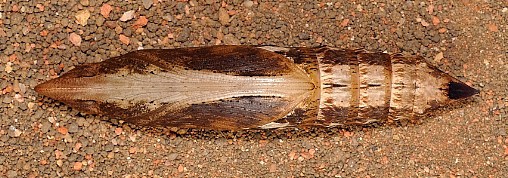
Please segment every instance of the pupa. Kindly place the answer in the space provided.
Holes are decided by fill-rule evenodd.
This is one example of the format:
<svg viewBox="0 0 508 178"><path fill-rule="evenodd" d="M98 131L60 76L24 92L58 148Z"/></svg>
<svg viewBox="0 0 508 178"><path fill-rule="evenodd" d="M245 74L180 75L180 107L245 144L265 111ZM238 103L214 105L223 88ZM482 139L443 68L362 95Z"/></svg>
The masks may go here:
<svg viewBox="0 0 508 178"><path fill-rule="evenodd" d="M106 116L142 126L192 128L220 130L264 129L288 127L308 127L312 126L333 127L393 122L402 120L416 121L440 108L480 92L426 62L422 57L322 47L232 46L234 45L165 49L149 49L135 51L97 63L86 64L78 66L59 77L35 86L36 92L67 104L81 112Z"/></svg>

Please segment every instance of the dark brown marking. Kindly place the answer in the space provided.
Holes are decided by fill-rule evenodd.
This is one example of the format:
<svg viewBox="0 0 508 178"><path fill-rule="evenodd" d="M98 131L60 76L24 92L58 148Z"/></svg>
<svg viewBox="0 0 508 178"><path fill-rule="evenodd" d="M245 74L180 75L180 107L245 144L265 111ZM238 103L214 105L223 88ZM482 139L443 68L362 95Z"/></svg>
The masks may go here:
<svg viewBox="0 0 508 178"><path fill-rule="evenodd" d="M294 63L297 64L310 63L314 63L317 56L319 54L325 50L325 48L318 47L314 48L302 48L296 47L294 48L289 48L289 51L286 52L282 51L278 51L277 53L281 54L292 59L293 59Z"/></svg>
<svg viewBox="0 0 508 178"><path fill-rule="evenodd" d="M357 111L362 112L362 117L355 117L353 118L349 116L349 112L357 108L352 109L347 107L327 107L322 109L322 114L326 117L325 125L335 124L342 125L356 125L365 124L372 121L382 123L387 121L388 117L387 107L372 107L362 108Z"/></svg>
<svg viewBox="0 0 508 178"><path fill-rule="evenodd" d="M347 107L341 107L329 106L331 107L327 107L323 108L322 113L325 117L325 122L328 125L332 123L344 123L348 120L350 109Z"/></svg>
<svg viewBox="0 0 508 178"><path fill-rule="evenodd" d="M283 56L263 49L246 46L211 46L209 47L181 48L170 50L164 50L154 49L132 52L133 54L162 68L170 68L176 65L191 70L206 70L234 75L245 76L275 76L288 73L291 71L290 66L291 64L289 60Z"/></svg>
<svg viewBox="0 0 508 178"><path fill-rule="evenodd" d="M411 107L409 110L409 108L399 109L393 109L393 107L389 114L387 118L387 122L389 123L393 123L395 121L399 121L400 119L396 117L401 116L412 117L410 118L403 118L403 120L407 120L405 119L411 120L415 120L416 117L417 118L419 119L419 116L414 114ZM413 118L414 116L415 118Z"/></svg>
<svg viewBox="0 0 508 178"><path fill-rule="evenodd" d="M140 114L147 112L147 108L143 106L143 103L137 103L130 107L125 109L120 107L113 103L108 103L96 101L86 100L77 100L73 101L61 101L76 109L89 114L95 114L104 115L113 118L127 118L134 117Z"/></svg>
<svg viewBox="0 0 508 178"><path fill-rule="evenodd" d="M386 122L387 119L389 114L389 107L387 106L383 107L374 107L360 108L359 112L362 113L361 116L362 117L358 117L357 122L361 123L365 123L369 121L374 120L381 123Z"/></svg>
<svg viewBox="0 0 508 178"><path fill-rule="evenodd" d="M304 118L308 118L307 111L303 109L299 108L296 108L293 113L281 119L274 121L276 123L289 123L290 126L297 126L302 122Z"/></svg>
<svg viewBox="0 0 508 178"><path fill-rule="evenodd" d="M359 56L359 60L361 64L376 65L385 66L383 67L390 66L391 62L391 57L389 54L381 53L359 53L358 56Z"/></svg>
<svg viewBox="0 0 508 178"><path fill-rule="evenodd" d="M400 54L394 54L396 55L392 55L392 59L391 61L392 65L395 64L405 64L416 65L418 62L417 58L404 56Z"/></svg>
<svg viewBox="0 0 508 178"><path fill-rule="evenodd" d="M65 82L65 79L71 79L88 77L92 77L100 75L117 73L121 69L125 69L132 73L146 74L146 67L150 64L146 61L142 60L132 57L132 52L127 54L119 57L114 57L99 63L94 63L77 66L73 69L65 73L58 78L50 81L52 84L56 84L60 82ZM41 85L36 86L36 91L41 89ZM50 83L44 83L47 85ZM51 85L47 86L51 88Z"/></svg>
<svg viewBox="0 0 508 178"><path fill-rule="evenodd" d="M321 47L314 47L310 48L300 47L294 47L292 48L286 48L290 50L288 51L276 51L276 53L280 54L288 58L292 59L295 65L304 70L313 79L315 84L319 83L318 61L317 58L322 55L324 51L328 50L327 48Z"/></svg>
<svg viewBox="0 0 508 178"><path fill-rule="evenodd" d="M320 62L324 64L339 65L358 65L358 59L357 54L358 56L358 51L352 50L328 50L324 52L324 55Z"/></svg>
<svg viewBox="0 0 508 178"><path fill-rule="evenodd" d="M211 103L193 104L187 107L174 111L168 112L164 112L164 110L155 110L129 119L128 122L136 123L141 125L158 126L182 127L193 128L203 128L223 130L239 130L247 128L251 128L265 124L275 120L277 116L281 115L285 112L284 108L291 104L290 101L277 97L240 97L236 98L232 98L216 101ZM160 116L157 118L153 118L153 116Z"/></svg>

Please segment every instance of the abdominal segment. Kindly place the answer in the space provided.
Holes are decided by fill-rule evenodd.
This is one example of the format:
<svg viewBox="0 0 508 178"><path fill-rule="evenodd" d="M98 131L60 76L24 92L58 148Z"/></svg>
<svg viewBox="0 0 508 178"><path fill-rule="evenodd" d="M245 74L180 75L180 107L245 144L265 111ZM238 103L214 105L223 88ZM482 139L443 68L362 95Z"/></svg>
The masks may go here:
<svg viewBox="0 0 508 178"><path fill-rule="evenodd" d="M440 107L446 106L454 100L460 98L451 98L450 92L468 93L462 96L470 96L478 92L478 91L464 84L456 79L425 62L421 57L382 53L373 53L360 50L352 50L328 48L314 49L319 73L319 96L316 117L311 117L303 120L289 121L285 118L275 122L280 126L294 125L305 126L319 126L330 127L356 125L366 125L374 123L388 123L400 121L418 122L424 115L431 115L433 111ZM295 61L296 65L300 61L309 61L309 49L293 48L281 53ZM452 90L449 85L456 82L460 83L464 90ZM303 55L307 60L299 59Z"/></svg>
<svg viewBox="0 0 508 178"><path fill-rule="evenodd" d="M329 126L343 125L348 124L366 124L370 122L384 121L388 118L390 102L391 80L391 67L390 56L387 54L379 54L361 53L357 51L333 50L325 52L323 56L319 58L320 62L321 82L321 92L320 111L318 117L324 119Z"/></svg>
<svg viewBox="0 0 508 178"><path fill-rule="evenodd" d="M401 120L415 120L440 106L448 104L451 98L467 97L478 92L456 79L427 64L423 59L416 57L407 57L382 53L372 53L356 50L346 50L322 47L316 48L290 48L267 46L212 46L206 47L151 50L140 50L106 60L102 62L78 66L60 77L36 86L35 90L39 93L68 104L74 108L87 113L104 115L140 125L149 126L214 129L219 130L263 129L290 127L322 126L327 127L370 124L374 122L383 123Z"/></svg>

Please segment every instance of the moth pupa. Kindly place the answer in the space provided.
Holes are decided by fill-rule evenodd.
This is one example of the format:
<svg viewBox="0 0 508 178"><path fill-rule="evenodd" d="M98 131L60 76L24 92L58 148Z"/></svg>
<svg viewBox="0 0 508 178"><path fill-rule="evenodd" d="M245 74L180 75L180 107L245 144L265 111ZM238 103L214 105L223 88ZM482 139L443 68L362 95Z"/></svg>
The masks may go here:
<svg viewBox="0 0 508 178"><path fill-rule="evenodd" d="M438 108L478 93L478 91L455 78L428 64L423 58L415 56L407 56L323 47L297 47L251 46L210 46L172 49L150 49L135 51L97 63L78 66L59 77L38 85L34 88L38 93L63 102L78 110L86 113L103 115L143 126L159 126L224 130L261 129L316 126L329 127L391 122L399 120L415 121Z"/></svg>

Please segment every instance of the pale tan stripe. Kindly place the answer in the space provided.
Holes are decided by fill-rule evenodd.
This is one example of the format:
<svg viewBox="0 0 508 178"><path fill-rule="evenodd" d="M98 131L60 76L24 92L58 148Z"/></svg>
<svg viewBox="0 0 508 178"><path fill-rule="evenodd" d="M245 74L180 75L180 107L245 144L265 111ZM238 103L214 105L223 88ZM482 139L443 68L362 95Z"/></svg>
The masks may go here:
<svg viewBox="0 0 508 178"><path fill-rule="evenodd" d="M313 90L314 85L304 78L300 78L297 74L278 76L234 76L221 73L216 73L178 69L174 71L162 72L156 70L156 67L151 66L151 70L156 72L150 75L136 74L131 74L123 76L116 74L111 74L89 78L81 78L75 79L68 83L68 87L55 88L54 90L63 93L71 99L76 100L91 100L113 102L121 103L121 107L126 108L137 103L143 103L152 101L155 103L174 103L186 105L198 103L214 101L226 98L248 96L270 96L285 97L293 99L308 95L308 92ZM71 82L82 84L74 86Z"/></svg>
<svg viewBox="0 0 508 178"><path fill-rule="evenodd" d="M386 91L384 87L385 86L378 86L376 87L371 87L364 89L366 91L368 99L368 102L365 104L369 107L381 107L385 106Z"/></svg>
<svg viewBox="0 0 508 178"><path fill-rule="evenodd" d="M341 87L339 88L333 88L333 90L331 94L332 95L331 97L333 100L333 105L336 107L349 107L350 102L352 95L351 97L350 88L348 87Z"/></svg>
<svg viewBox="0 0 508 178"><path fill-rule="evenodd" d="M289 48L284 47L270 46L258 46L260 47L256 47L258 48L266 50L273 52L287 52L291 49Z"/></svg>
<svg viewBox="0 0 508 178"><path fill-rule="evenodd" d="M266 124L258 127L261 129L272 129L285 127L289 126L290 123L286 122L287 123L281 123L271 122ZM247 127L246 129L248 129Z"/></svg>
<svg viewBox="0 0 508 178"><path fill-rule="evenodd" d="M331 74L332 70L332 66L328 64L324 64L320 61L319 60L322 58L318 58L318 63L319 72L320 80L319 78L320 86L320 101L318 114L317 119L323 119L324 117L323 112L323 108L324 108L328 107L326 101L331 100L333 100L333 93L331 88L330 87L329 83L333 83L333 77Z"/></svg>
<svg viewBox="0 0 508 178"><path fill-rule="evenodd" d="M360 63L359 66L359 83L360 85L358 91L359 89L359 108L364 108L368 107L369 103L369 90L368 86L369 82L369 69L371 66L367 64L363 63ZM358 114L361 115L361 113Z"/></svg>
<svg viewBox="0 0 508 178"><path fill-rule="evenodd" d="M332 66L324 64L319 64L320 72L320 80L319 80L322 86L324 86L320 88L324 88L328 87L325 85L332 83L333 83L333 79L334 79ZM325 72L328 70L330 72Z"/></svg>
<svg viewBox="0 0 508 178"><path fill-rule="evenodd" d="M351 98L350 87L351 84L350 67L349 65L336 65L332 67L333 79L334 84L336 84L344 86L345 87L332 87L332 91L333 105L336 107L349 107L350 102Z"/></svg>
<svg viewBox="0 0 508 178"><path fill-rule="evenodd" d="M337 84L349 86L351 82L350 70L350 66L348 65L334 65L332 68L332 80L334 84Z"/></svg>
<svg viewBox="0 0 508 178"><path fill-rule="evenodd" d="M360 91L361 95L360 102L360 107L378 107L386 105L385 100L386 91L385 86L386 88L385 81L385 67L380 65L374 65L360 64L360 76L361 86Z"/></svg>
<svg viewBox="0 0 508 178"><path fill-rule="evenodd" d="M385 89L385 101L384 99L385 105L386 107L390 108L390 103L392 95L391 96L392 90L392 75L393 71L392 67L392 63L391 62L387 64L390 66L385 67L384 71L385 75L385 79L384 84L385 84L383 88ZM389 112L389 109L385 111ZM389 114L388 112L387 114Z"/></svg>
<svg viewBox="0 0 508 178"><path fill-rule="evenodd" d="M349 107L351 102L351 92L350 88L351 82L351 70L349 65L334 65L319 63L320 75L321 88L320 105L319 107L321 108L318 113L318 118L323 118L323 108L332 107ZM339 87L336 85L340 85L342 87ZM331 86L335 84L336 86Z"/></svg>
<svg viewBox="0 0 508 178"><path fill-rule="evenodd" d="M366 78L368 83L371 84L373 84L384 85L385 79L385 66L379 65L368 65L364 67L366 67L367 73L365 77Z"/></svg>

